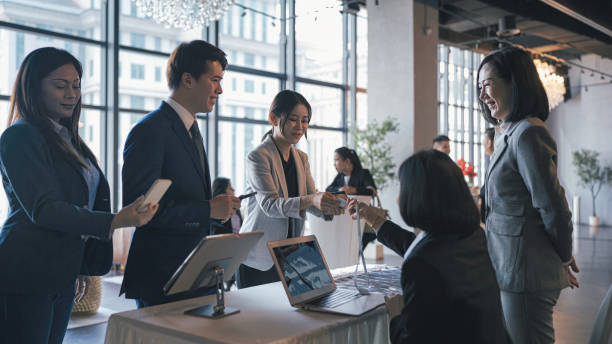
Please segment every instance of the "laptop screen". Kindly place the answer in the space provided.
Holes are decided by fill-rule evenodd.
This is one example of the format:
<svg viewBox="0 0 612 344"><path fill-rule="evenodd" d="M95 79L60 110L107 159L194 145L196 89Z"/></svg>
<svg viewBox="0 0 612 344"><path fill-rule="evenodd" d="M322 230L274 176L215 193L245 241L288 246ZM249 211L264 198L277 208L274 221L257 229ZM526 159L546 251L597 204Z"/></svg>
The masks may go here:
<svg viewBox="0 0 612 344"><path fill-rule="evenodd" d="M273 248L273 251L286 283L289 292L291 296L295 296L325 287L332 284L328 271L320 253L314 241L307 241Z"/></svg>

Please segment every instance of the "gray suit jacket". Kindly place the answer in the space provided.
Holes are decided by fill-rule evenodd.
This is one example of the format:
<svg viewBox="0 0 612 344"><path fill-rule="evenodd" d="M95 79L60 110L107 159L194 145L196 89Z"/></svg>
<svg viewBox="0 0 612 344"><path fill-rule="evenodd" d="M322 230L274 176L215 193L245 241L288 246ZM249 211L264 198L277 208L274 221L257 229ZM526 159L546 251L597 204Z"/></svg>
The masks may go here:
<svg viewBox="0 0 612 344"><path fill-rule="evenodd" d="M259 146L249 153L247 160L246 183L246 193L256 191L258 195L247 199L245 220L241 228L241 233L257 231L263 231L264 235L251 251L244 262L245 265L261 270L269 270L273 265L273 261L266 246L268 241L287 239L289 221L293 221L295 233L302 235L306 215L306 211L300 211L300 197L288 198L288 194L282 162L278 150L269 135ZM292 146L291 149L297 169L299 196L316 193L316 191L311 174L307 154ZM312 207L307 211L320 217L324 214L316 208Z"/></svg>
<svg viewBox="0 0 612 344"><path fill-rule="evenodd" d="M572 229L571 216L563 190L557 178L557 155L556 144L542 121L537 118L528 118L511 124L504 134L503 141L496 149L491 159L486 181L486 196L487 214L486 223L489 252L501 290L513 292L528 292L561 289L569 285L568 277L563 264L572 258Z"/></svg>

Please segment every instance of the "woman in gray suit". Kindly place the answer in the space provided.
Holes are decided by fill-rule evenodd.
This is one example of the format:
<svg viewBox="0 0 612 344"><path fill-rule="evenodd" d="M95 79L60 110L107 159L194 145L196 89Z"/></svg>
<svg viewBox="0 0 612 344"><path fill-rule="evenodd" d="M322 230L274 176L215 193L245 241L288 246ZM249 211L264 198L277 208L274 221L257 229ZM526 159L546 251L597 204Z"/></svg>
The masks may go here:
<svg viewBox="0 0 612 344"><path fill-rule="evenodd" d="M484 118L497 127L495 137L494 148L486 178L486 225L489 251L501 292L501 300L507 329L514 343L554 343L554 334L552 314L562 288L578 286L578 282L570 270L579 271L572 256L572 230L571 218L564 192L557 178L557 145L544 124L549 114L549 106L546 94L529 53L517 48L506 48L491 53L484 58L478 69L478 82L479 102Z"/></svg>
<svg viewBox="0 0 612 344"><path fill-rule="evenodd" d="M307 155L294 147L306 133L312 113L310 105L302 95L294 91L283 90L274 97L270 110L269 120L273 127L264 137L263 142L247 156L246 193L257 192L256 196L247 199L245 220L240 232L264 231L264 236L251 251L244 263L240 266L236 277L238 288L244 288L279 281L279 277L274 269L273 262L267 247L267 242L302 236L306 211L320 217L324 214L336 215L343 212L336 197L330 193L317 192L312 178Z"/></svg>

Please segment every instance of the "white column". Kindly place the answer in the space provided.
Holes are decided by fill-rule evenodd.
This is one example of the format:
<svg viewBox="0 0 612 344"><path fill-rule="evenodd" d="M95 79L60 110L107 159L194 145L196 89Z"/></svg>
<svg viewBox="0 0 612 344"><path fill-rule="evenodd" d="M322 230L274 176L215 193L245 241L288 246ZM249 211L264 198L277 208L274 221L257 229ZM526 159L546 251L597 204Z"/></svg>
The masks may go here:
<svg viewBox="0 0 612 344"><path fill-rule="evenodd" d="M374 1L368 1L368 120L382 121L388 117L396 117L399 121L399 133L389 137L395 164L397 169L403 161L416 151L431 148L431 141L437 134L438 113L437 106L437 77L438 11L431 7L426 7L421 3L410 0L385 0L376 5ZM384 207L390 210L391 217L397 224L404 225L396 202L400 183L396 182L382 191L381 198ZM431 31L424 31L427 26Z"/></svg>

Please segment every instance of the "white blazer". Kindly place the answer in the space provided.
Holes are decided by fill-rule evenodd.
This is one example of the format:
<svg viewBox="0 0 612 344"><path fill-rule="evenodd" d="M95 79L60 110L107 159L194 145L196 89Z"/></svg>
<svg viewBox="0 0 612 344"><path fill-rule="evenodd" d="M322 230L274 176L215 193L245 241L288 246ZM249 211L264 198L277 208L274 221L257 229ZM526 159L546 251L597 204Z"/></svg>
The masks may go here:
<svg viewBox="0 0 612 344"><path fill-rule="evenodd" d="M263 231L264 235L257 244L250 252L244 262L247 266L264 271L270 269L273 265L273 260L266 245L268 241L287 239L289 221L293 220L296 235L302 236L305 221L306 211L300 211L300 197L288 198L288 192L281 157L273 140L268 135L260 145L250 152L247 158L246 183L246 193L257 192L256 196L247 199L245 219L240 232L245 233L256 231ZM299 196L317 193L310 171L307 154L291 146L291 150L296 166ZM306 210L315 215L320 217L324 214L316 207L311 207Z"/></svg>

